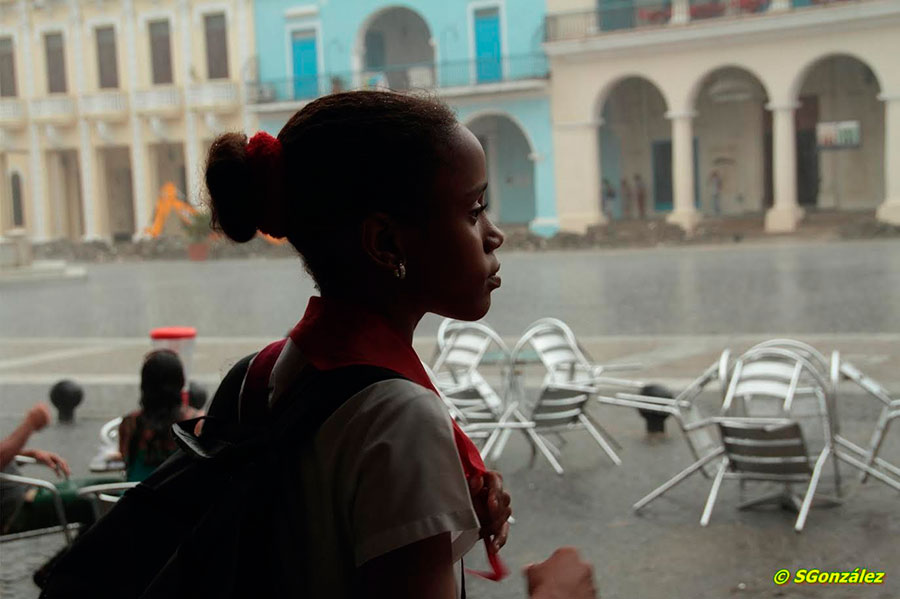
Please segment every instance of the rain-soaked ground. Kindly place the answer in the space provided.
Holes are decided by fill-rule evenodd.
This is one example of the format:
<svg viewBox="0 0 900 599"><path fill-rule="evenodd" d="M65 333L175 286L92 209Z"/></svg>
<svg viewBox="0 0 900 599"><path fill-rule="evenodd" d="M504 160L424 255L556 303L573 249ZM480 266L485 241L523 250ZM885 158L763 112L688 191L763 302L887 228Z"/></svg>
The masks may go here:
<svg viewBox="0 0 900 599"><path fill-rule="evenodd" d="M737 597L900 597L900 567L895 557L900 523L900 494L873 480L859 486L855 471L843 465L846 498L843 506L813 509L803 534L793 532L794 513L775 508L738 511L738 484L726 480L708 528L698 526L710 481L696 475L636 516L629 506L692 460L674 421L663 440L649 441L634 410L595 405L590 409L621 446L622 467L613 466L585 432L571 433L561 448L565 476L557 476L541 457L530 467L531 451L521 435L514 435L496 467L503 472L518 519L503 554L515 574L500 584L468 578L470 597L501 598L525 596L520 567L547 557L557 545L575 544L595 566L600 590L606 598ZM837 349L900 396L900 262L898 241L831 244L794 244L501 255L503 283L487 319L512 343L530 321L543 316L559 316L569 322L597 361L642 361L647 368L633 375L680 389L728 346L737 351L774 334L801 337L825 351ZM74 426L52 425L34 437L32 445L65 454L77 475L86 475L101 423L136 406L138 363L149 346L146 334L154 326L185 324L197 326L199 334L193 376L212 390L229 363L291 327L313 287L294 260L205 262L171 262L89 265L87 280L0 285L0 435L9 434L27 405L45 397L50 384L61 377L73 377L85 386L86 398ZM887 572L881 586L775 585L772 578L779 569L852 570L857 567ZM845 384L839 400L842 433L860 444L869 438L878 415L878 406ZM439 318L425 317L415 343L423 358L430 355ZM884 446L883 457L900 464L900 437L895 429ZM36 597L36 590L27 581L3 589L3 596ZM835 490L830 464L820 491L826 496ZM717 396L708 393L701 402L705 413L715 413ZM471 567L483 567L480 547L466 561ZM4 549L0 561L17 560L16 553ZM750 485L745 492L752 497L763 488ZM539 380L539 370L530 366L531 381Z"/></svg>

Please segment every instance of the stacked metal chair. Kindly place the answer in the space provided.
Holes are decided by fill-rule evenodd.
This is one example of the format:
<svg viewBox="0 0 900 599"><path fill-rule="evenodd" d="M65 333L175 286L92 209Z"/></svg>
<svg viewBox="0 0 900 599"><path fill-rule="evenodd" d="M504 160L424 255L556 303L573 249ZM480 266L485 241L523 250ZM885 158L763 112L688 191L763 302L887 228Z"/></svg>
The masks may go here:
<svg viewBox="0 0 900 599"><path fill-rule="evenodd" d="M582 349L570 328L562 321L552 318L544 318L533 323L528 327L511 352L510 402L501 422L514 421L526 424L533 424L533 428L525 429L532 446L532 463L538 453L544 456L558 474L563 474L564 470L559 460L561 453L558 447L546 437L551 433L564 442L563 434L578 430L586 430L601 449L615 465L621 465L621 460L613 448L615 441L586 409L591 398L603 388L617 388L640 389L644 384L638 381L609 377L604 373L618 369L633 369L635 365L606 366L595 364ZM522 356L529 350L533 351L546 370L536 397L532 401L528 398L519 368L527 361ZM509 432L502 432L493 451L493 458L498 459L505 447Z"/></svg>

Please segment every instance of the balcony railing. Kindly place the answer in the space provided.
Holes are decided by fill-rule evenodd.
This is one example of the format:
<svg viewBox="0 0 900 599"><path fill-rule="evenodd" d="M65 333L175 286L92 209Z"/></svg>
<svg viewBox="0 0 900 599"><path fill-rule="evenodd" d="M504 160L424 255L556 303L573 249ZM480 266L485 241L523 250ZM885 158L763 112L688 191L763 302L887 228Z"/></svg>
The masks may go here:
<svg viewBox="0 0 900 599"><path fill-rule="evenodd" d="M74 119L76 110L74 97L66 96L52 96L50 97L39 98L31 100L31 117L36 120L45 121L65 121Z"/></svg>
<svg viewBox="0 0 900 599"><path fill-rule="evenodd" d="M25 107L24 103L21 99L13 97L0 97L0 125L5 126L24 126L25 122Z"/></svg>
<svg viewBox="0 0 900 599"><path fill-rule="evenodd" d="M356 73L346 72L295 78L264 81L250 85L248 91L248 102L254 104L310 100L325 94L359 88L363 89L386 88L401 91L415 89L444 89L464 87L475 87L512 81L548 78L547 57L541 54L439 63L419 63L399 65L389 65Z"/></svg>
<svg viewBox="0 0 900 599"><path fill-rule="evenodd" d="M126 93L116 91L107 91L83 96L81 106L82 112L86 117L100 119L114 119L126 117L128 110L128 102Z"/></svg>
<svg viewBox="0 0 900 599"><path fill-rule="evenodd" d="M550 42L588 38L614 31L663 26L722 17L735 17L767 13L774 2L767 0L685 0L683 14L677 14L679 2L667 0L608 0L595 10L552 14L547 16L545 22L545 41ZM853 1L849 0L791 0L790 7L797 9L812 6Z"/></svg>
<svg viewBox="0 0 900 599"><path fill-rule="evenodd" d="M189 86L186 92L186 99L189 107L203 109L228 109L236 107L239 102L238 85L231 81L210 81Z"/></svg>
<svg viewBox="0 0 900 599"><path fill-rule="evenodd" d="M182 93L179 87L171 86L167 87L152 88L136 91L134 96L135 110L139 112L158 113L171 112L175 112L181 109L182 105Z"/></svg>

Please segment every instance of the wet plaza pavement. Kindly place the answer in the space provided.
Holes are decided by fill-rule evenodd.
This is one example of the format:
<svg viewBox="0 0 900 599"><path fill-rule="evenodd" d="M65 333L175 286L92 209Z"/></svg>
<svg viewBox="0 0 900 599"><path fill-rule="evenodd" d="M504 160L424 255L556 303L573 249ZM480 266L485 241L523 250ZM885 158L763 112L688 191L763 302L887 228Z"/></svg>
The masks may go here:
<svg viewBox="0 0 900 599"><path fill-rule="evenodd" d="M524 440L514 435L498 465L512 494L517 521L504 554L515 575L500 585L471 579L469 597L524 597L524 582L516 571L529 562L544 559L559 545L575 544L595 565L602 594L606 598L733 597L900 597L900 568L895 563L900 520L900 494L874 481L859 486L851 469L842 468L849 485L844 506L814 509L802 534L793 533L793 513L776 509L737 511L738 487L727 480L709 527L700 528L699 519L710 482L700 477L688 481L635 516L631 504L692 461L686 445L671 421L665 439L649 441L634 410L595 405L591 410L622 447L623 466L615 467L584 433L572 434L561 448L566 474L559 478L542 458L529 468L530 451ZM833 244L781 244L501 255L503 282L487 320L511 343L537 317L556 316L568 321L596 361L643 362L635 377L680 389L728 347L737 352L773 335L801 338L825 351L835 349L900 396L900 242L865 242ZM86 280L0 286L0 435L10 432L27 406L46 395L50 384L62 377L73 377L85 386L86 398L74 426L54 425L34 437L34 446L65 454L77 474L86 474L101 423L136 406L138 364L149 347L148 330L159 325L194 325L199 335L192 376L212 390L231 362L286 332L301 312L313 286L295 260L202 262L165 262L89 265ZM884 586L776 586L771 578L778 569L852 570L857 567L888 572ZM840 400L841 425L846 436L860 443L869 439L879 408L847 387ZM424 358L430 355L439 318L428 316L417 331L416 348ZM882 455L900 463L900 437L894 430ZM715 396L703 396L705 412L715 413ZM472 567L482 566L479 548L468 558ZM824 479L822 492L828 494L834 485L831 476Z"/></svg>

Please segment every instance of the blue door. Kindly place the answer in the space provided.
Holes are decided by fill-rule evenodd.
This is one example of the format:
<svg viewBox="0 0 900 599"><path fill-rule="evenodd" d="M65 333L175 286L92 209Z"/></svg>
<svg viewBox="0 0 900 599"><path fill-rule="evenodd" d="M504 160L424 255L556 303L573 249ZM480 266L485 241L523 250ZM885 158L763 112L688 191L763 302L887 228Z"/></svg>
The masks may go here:
<svg viewBox="0 0 900 599"><path fill-rule="evenodd" d="M295 32L292 36L293 76L293 99L306 99L318 97L318 65L315 32Z"/></svg>
<svg viewBox="0 0 900 599"><path fill-rule="evenodd" d="M665 212L673 210L672 140L664 140L652 142L653 195L654 209L657 212ZM698 138L694 137L693 142L693 167L695 208L700 208L699 167L699 149Z"/></svg>
<svg viewBox="0 0 900 599"><path fill-rule="evenodd" d="M502 64L500 30L500 22L498 9L494 8L475 11L475 41L477 72L477 79L478 83L497 81L502 80Z"/></svg>

